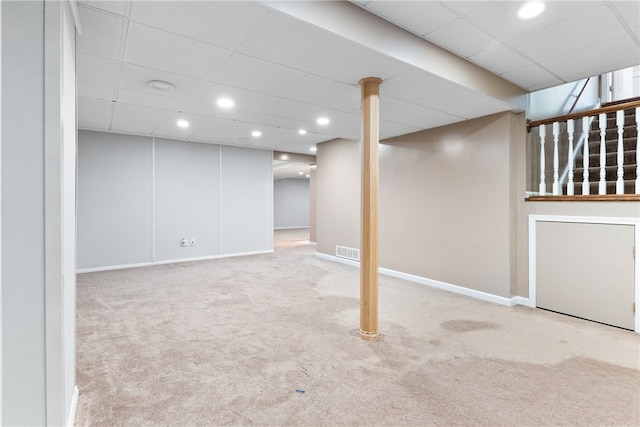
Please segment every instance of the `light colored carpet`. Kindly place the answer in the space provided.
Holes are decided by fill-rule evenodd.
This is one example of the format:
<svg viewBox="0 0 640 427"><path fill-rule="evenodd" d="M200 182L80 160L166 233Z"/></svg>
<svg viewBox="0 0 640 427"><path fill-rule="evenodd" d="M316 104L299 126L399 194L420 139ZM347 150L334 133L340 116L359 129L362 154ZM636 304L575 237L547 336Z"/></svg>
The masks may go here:
<svg viewBox="0 0 640 427"><path fill-rule="evenodd" d="M80 426L343 425L511 425L640 426L640 338L634 333L549 312L522 307L508 308L387 277L380 277L380 328L383 338L378 342L365 342L358 337L359 270L316 258L313 246L279 246L273 254L84 274L78 276L78 383L80 395L76 425Z"/></svg>

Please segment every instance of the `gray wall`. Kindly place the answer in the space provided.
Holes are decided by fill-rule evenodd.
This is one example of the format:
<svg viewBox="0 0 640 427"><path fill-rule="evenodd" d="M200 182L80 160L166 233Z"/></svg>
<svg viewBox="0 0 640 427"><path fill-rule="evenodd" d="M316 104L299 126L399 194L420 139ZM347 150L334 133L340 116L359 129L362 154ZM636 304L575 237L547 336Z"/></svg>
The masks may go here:
<svg viewBox="0 0 640 427"><path fill-rule="evenodd" d="M379 241L379 262L382 267L501 296L510 296L512 283L516 276L516 258L510 254L515 248L516 228L511 211L517 197L524 196L524 180L518 180L515 175L525 173L516 167L518 145L524 146L524 137L515 130L524 126L523 115L503 113L381 141L380 150ZM360 154L358 141L337 140L319 145L317 157L317 206L318 252L335 256L335 245L359 248L360 176Z"/></svg>
<svg viewBox="0 0 640 427"><path fill-rule="evenodd" d="M78 195L78 266L80 270L114 267L255 252L273 250L272 221L272 153L268 151L127 135L80 130L79 135ZM180 247L181 238L195 239L195 246Z"/></svg>
<svg viewBox="0 0 640 427"><path fill-rule="evenodd" d="M66 425L72 415L75 380L75 132L75 36L68 2L1 2L2 32L1 180L2 336L2 391L1 424L6 425Z"/></svg>
<svg viewBox="0 0 640 427"><path fill-rule="evenodd" d="M276 229L283 228L290 228L309 227L310 223L310 183L309 179L281 179L274 182L274 226Z"/></svg>

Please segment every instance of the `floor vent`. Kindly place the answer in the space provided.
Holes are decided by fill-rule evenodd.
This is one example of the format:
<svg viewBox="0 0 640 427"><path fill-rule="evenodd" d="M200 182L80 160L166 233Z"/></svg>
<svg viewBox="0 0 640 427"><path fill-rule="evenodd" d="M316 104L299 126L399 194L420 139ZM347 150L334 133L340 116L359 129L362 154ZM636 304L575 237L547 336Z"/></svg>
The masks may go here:
<svg viewBox="0 0 640 427"><path fill-rule="evenodd" d="M349 259L356 261L360 261L360 254L359 249L352 248L340 246L336 246L336 256L339 257Z"/></svg>

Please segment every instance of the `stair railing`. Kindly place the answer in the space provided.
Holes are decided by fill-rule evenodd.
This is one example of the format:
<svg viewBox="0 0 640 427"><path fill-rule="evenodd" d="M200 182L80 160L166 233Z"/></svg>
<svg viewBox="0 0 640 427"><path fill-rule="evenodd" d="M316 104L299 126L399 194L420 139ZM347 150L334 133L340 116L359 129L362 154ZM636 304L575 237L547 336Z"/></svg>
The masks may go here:
<svg viewBox="0 0 640 427"><path fill-rule="evenodd" d="M562 186L567 178L567 195L573 195L574 191L573 173L574 169L574 160L579 154L581 148L583 153L583 171L582 194L586 195L590 194L589 166L589 143L588 138L592 123L598 116L598 125L600 133L599 168L598 194L602 195L607 194L606 163L606 149L607 113L616 112L615 125L617 129L617 153L616 184L615 195L625 194L624 165L624 134L625 120L624 111L635 108L636 140L635 154L636 159L635 178L635 194L640 194L640 99L632 101L619 103L586 111L534 121L528 121L527 126L529 132L537 126L540 144L540 172L539 195L547 195L546 172L546 159L545 146L547 134L547 125L551 124L553 140L553 172L552 195L563 195ZM565 125L568 142L566 177L561 178L559 171L559 151L560 127L561 123ZM573 143L576 119L582 119L582 132L580 138L574 149Z"/></svg>

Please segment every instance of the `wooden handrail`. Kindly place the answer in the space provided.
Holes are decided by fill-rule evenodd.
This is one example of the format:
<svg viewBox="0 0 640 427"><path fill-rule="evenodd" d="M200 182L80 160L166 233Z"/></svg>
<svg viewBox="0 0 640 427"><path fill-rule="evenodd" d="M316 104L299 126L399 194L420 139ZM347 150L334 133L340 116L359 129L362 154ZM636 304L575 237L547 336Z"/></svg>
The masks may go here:
<svg viewBox="0 0 640 427"><path fill-rule="evenodd" d="M614 112L620 110L625 110L631 108L640 107L640 100L637 100L608 106L576 113L544 119L543 120L529 121L527 124L527 129L529 133L532 128L545 124L549 124L555 122L563 122L572 119L577 119L588 116L593 116L604 113Z"/></svg>

